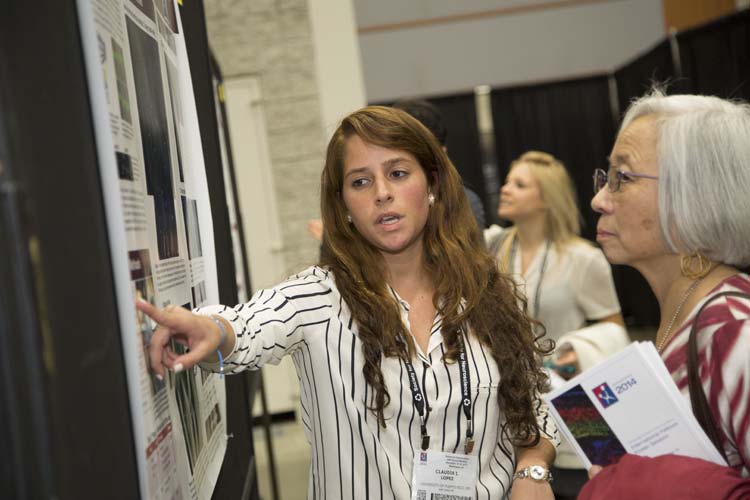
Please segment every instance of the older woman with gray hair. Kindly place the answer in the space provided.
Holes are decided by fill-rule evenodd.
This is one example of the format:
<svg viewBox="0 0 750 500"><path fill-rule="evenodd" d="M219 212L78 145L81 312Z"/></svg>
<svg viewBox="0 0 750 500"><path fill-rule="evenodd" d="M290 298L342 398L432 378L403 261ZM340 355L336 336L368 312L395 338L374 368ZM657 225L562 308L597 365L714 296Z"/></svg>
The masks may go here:
<svg viewBox="0 0 750 500"><path fill-rule="evenodd" d="M750 105L713 97L689 95L666 96L658 89L633 103L626 113L610 157L609 171L597 170L594 177L596 194L591 207L600 214L596 237L610 263L631 265L645 277L659 301L661 320L654 343L682 394L692 403L693 412L730 466L722 468L700 460L671 455L655 459L627 456L617 464L606 468L587 484L580 498L729 498L730 488L750 488L750 336L750 277L739 270L750 263ZM651 482L642 474L653 475Z"/></svg>

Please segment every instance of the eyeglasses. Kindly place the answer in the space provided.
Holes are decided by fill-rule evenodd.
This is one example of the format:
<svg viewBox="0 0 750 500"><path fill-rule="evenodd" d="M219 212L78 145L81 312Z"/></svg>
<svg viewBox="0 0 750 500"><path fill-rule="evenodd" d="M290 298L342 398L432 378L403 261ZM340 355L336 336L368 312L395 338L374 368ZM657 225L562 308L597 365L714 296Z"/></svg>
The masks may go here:
<svg viewBox="0 0 750 500"><path fill-rule="evenodd" d="M606 184L609 188L610 192L616 192L620 190L623 181L628 182L632 181L632 178L644 178L656 180L660 177L649 175L623 171L610 168L611 174L600 168L594 170L593 183L594 192L598 193Z"/></svg>

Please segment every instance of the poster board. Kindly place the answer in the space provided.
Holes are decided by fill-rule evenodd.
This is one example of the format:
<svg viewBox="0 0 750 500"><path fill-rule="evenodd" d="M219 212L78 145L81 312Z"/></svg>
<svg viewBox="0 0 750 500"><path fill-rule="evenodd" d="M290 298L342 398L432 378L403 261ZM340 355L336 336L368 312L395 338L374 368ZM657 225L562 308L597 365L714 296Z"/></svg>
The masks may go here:
<svg viewBox="0 0 750 500"><path fill-rule="evenodd" d="M162 382L152 376L145 351L155 325L134 310L134 299L143 298L161 307L172 304L188 308L219 302L212 222L198 122L179 10L173 0L77 0L90 92L121 326L123 355L126 366L141 496L150 499L209 499L216 483L226 449L226 399L223 379L196 369L168 377Z"/></svg>

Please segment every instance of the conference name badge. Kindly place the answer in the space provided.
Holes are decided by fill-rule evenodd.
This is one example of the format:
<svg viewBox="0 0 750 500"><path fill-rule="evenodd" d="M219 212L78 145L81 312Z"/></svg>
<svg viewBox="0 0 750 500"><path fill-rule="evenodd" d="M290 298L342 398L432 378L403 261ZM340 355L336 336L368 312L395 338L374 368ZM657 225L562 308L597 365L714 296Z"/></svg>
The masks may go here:
<svg viewBox="0 0 750 500"><path fill-rule="evenodd" d="M412 500L431 500L444 498L454 500L475 500L476 485L478 478L478 461L476 456L428 450L416 450L414 460L412 486Z"/></svg>

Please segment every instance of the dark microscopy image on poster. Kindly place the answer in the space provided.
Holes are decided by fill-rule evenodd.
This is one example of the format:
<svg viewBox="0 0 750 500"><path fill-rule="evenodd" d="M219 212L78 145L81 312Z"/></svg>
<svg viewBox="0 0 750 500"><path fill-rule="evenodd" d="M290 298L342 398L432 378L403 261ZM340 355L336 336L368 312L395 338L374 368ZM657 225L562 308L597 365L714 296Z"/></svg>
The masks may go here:
<svg viewBox="0 0 750 500"><path fill-rule="evenodd" d="M133 69L140 128L143 146L147 191L154 199L158 251L160 260L178 256L178 244L176 210L174 203L174 189L172 181L172 166L169 141L169 135L159 55L158 43L139 28L126 16L128 33Z"/></svg>
<svg viewBox="0 0 750 500"><path fill-rule="evenodd" d="M181 104L179 98L175 99L175 95L180 96L179 80L177 77L177 71L170 62L166 60L168 86L172 113L173 128L176 142L176 148L180 182L184 182L184 177L180 136L180 131L183 125L183 118Z"/></svg>
<svg viewBox="0 0 750 500"><path fill-rule="evenodd" d="M130 0L132 4L136 6L140 10L148 17L152 20L154 20L155 11L154 10L153 0Z"/></svg>
<svg viewBox="0 0 750 500"><path fill-rule="evenodd" d="M127 154L122 152L116 152L116 157L118 172L118 176L120 179L132 181L134 179L133 174L132 161L131 156Z"/></svg>
<svg viewBox="0 0 750 500"><path fill-rule="evenodd" d="M191 287L191 289L193 304L197 307L201 305L206 301L207 297L205 281L202 281Z"/></svg>
<svg viewBox="0 0 750 500"><path fill-rule="evenodd" d="M192 259L202 256L202 247L200 237L200 229L198 217L197 201L192 199L181 196L183 211L184 222L186 230L189 258Z"/></svg>
<svg viewBox="0 0 750 500"><path fill-rule="evenodd" d="M180 135L179 130L176 125L176 122L174 114L174 107L172 107L172 117L174 126L173 126L175 141L177 161L178 165L179 177L180 182L184 182L184 174L182 157Z"/></svg>
<svg viewBox="0 0 750 500"><path fill-rule="evenodd" d="M155 294L151 266L150 255L148 249L142 249L128 252L128 257L131 280L135 289L135 298L143 300L152 304L155 304ZM137 324L142 337L142 346L145 359L149 359L148 347L154 332L154 326L152 320L142 312L136 309L137 319ZM149 376L151 393L152 397L164 387L164 382L159 380L151 370L149 370Z"/></svg>
<svg viewBox="0 0 750 500"><path fill-rule="evenodd" d="M171 109L172 111L171 116L173 127L175 140L177 160L179 176L179 180L184 183L184 176L182 156L181 149L180 132L180 128L178 126L178 122L175 115L175 101L173 97L174 93L170 90L170 94Z"/></svg>
<svg viewBox="0 0 750 500"><path fill-rule="evenodd" d="M99 33L97 33L97 46L99 54L99 62L100 62L103 75L103 79L105 88L105 93L107 97L108 105L109 103L109 92L108 87L107 68L106 64L107 58L107 50L105 41Z"/></svg>
<svg viewBox="0 0 750 500"><path fill-rule="evenodd" d="M99 33L97 33L97 46L99 54L99 60L103 68L107 59L106 55L107 53L105 41ZM107 82L106 75L104 80L105 86Z"/></svg>
<svg viewBox="0 0 750 500"><path fill-rule="evenodd" d="M203 447L204 442L200 426L201 419L200 410L200 402L198 398L197 373L201 368L196 367L188 370L174 374L175 394L184 436L190 469L192 474L197 459ZM184 354L188 349L184 346L173 341L171 343L172 348L177 355Z"/></svg>
<svg viewBox="0 0 750 500"><path fill-rule="evenodd" d="M206 434L207 438L210 438L216 428L221 421L221 417L218 402L212 409L205 422Z"/></svg>
<svg viewBox="0 0 750 500"><path fill-rule="evenodd" d="M120 113L121 118L129 124L132 124L132 120L130 107L124 58L122 49L113 38L111 41L112 45L113 60L115 69L116 79L116 83Z"/></svg>

